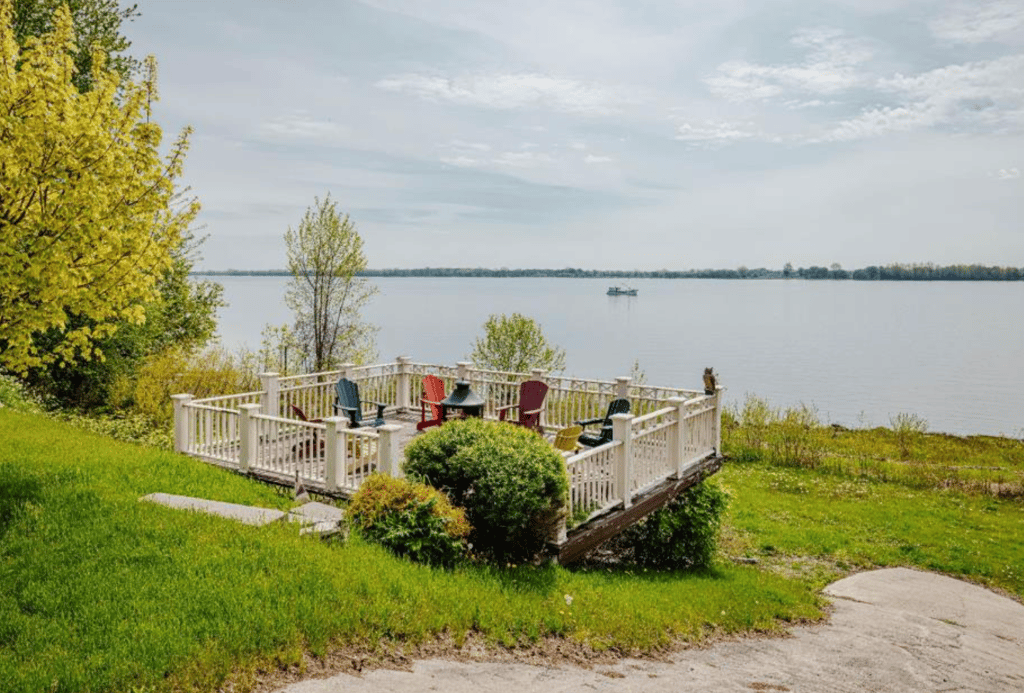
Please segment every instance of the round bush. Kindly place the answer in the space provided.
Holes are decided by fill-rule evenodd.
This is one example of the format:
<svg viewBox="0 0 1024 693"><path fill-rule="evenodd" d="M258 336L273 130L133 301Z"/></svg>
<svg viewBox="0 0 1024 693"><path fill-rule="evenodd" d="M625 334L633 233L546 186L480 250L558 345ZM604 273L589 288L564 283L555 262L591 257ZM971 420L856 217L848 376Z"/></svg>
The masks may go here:
<svg viewBox="0 0 1024 693"><path fill-rule="evenodd" d="M674 569L687 568L699 569L709 567L713 561L722 517L727 506L728 496L716 483L705 481L684 491L640 522L626 529L618 542L630 548L637 563L653 567Z"/></svg>
<svg viewBox="0 0 1024 693"><path fill-rule="evenodd" d="M445 495L432 487L403 479L395 479L382 474L374 474L361 485L349 504L346 515L350 523L368 540L381 544L399 556L406 556L417 562L448 566L455 562L465 551L465 538L471 530L463 509L453 507Z"/></svg>
<svg viewBox="0 0 1024 693"><path fill-rule="evenodd" d="M502 561L519 561L531 558L543 550L564 515L568 499L568 479L563 458L551 445L535 432L511 424L467 419L452 421L417 438L406 449L405 473L447 492L454 503L466 509L467 518L473 527L470 537L475 552Z"/></svg>

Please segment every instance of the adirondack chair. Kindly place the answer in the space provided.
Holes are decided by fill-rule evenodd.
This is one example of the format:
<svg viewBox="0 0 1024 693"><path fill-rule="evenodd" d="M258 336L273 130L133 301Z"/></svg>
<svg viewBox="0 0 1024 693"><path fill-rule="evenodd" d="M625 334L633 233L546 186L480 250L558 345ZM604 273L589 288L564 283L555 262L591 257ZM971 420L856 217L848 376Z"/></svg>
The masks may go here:
<svg viewBox="0 0 1024 693"><path fill-rule="evenodd" d="M596 447L612 441L613 429L611 418L614 414L629 413L630 409L630 404L628 400L624 398L620 398L612 401L609 405L606 416L580 421L574 422L583 427L599 423L601 424L601 430L599 435L582 434L579 438L579 442L590 447Z"/></svg>
<svg viewBox="0 0 1024 693"><path fill-rule="evenodd" d="M539 381L525 381L520 386L520 403L505 406L497 409L500 421L505 421L509 410L519 408L518 420L510 422L541 432L540 418L544 408L544 400L549 387L546 383Z"/></svg>
<svg viewBox="0 0 1024 693"><path fill-rule="evenodd" d="M349 428L357 428L365 426L374 427L385 425L385 420L383 415L386 404L377 402L368 402L377 408L376 420L369 424L363 422L362 405L357 384L346 378L341 378L336 385L336 400L334 405L335 413L342 412L349 417L350 423Z"/></svg>
<svg viewBox="0 0 1024 693"><path fill-rule="evenodd" d="M584 428L580 425L576 424L562 429L558 431L553 442L553 446L565 456L571 455L579 449L579 438Z"/></svg>
<svg viewBox="0 0 1024 693"><path fill-rule="evenodd" d="M443 422L440 402L445 398L444 383L439 377L432 375L425 375L422 381L424 394L420 397L421 411L421 420L416 427L418 431L432 426L439 425ZM427 419L427 406L428 404L431 418Z"/></svg>
<svg viewBox="0 0 1024 693"><path fill-rule="evenodd" d="M299 458L323 454L325 446L324 441L319 439L318 432L314 430L310 439L301 442L293 446L293 451L297 451ZM301 408L294 404L289 404L290 408L295 417L299 420L304 422L319 423L323 423L321 418L309 419Z"/></svg>

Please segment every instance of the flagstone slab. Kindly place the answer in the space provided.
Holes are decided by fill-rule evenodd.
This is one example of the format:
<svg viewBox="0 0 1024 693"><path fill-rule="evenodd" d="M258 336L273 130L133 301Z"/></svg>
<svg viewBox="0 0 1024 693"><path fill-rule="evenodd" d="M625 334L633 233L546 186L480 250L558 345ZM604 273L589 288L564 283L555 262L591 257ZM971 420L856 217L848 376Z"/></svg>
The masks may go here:
<svg viewBox="0 0 1024 693"><path fill-rule="evenodd" d="M284 511L209 500L163 493L152 493L140 499L179 509L202 512L236 520L248 525L263 526L280 520L288 515Z"/></svg>
<svg viewBox="0 0 1024 693"><path fill-rule="evenodd" d="M313 501L292 509L287 516L290 521L296 521L306 524L325 524L332 523L337 524L341 522L344 515L343 510L334 506L318 502Z"/></svg>

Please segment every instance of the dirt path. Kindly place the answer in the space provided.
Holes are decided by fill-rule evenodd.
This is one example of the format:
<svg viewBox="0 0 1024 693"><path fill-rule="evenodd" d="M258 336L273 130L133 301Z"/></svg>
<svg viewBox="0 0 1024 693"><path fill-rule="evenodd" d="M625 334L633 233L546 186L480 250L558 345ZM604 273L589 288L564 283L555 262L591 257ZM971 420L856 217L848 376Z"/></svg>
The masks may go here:
<svg viewBox="0 0 1024 693"><path fill-rule="evenodd" d="M827 624L794 628L791 637L732 641L674 654L670 663L629 660L587 669L492 663L462 663L438 659L415 662L412 672L377 670L358 676L340 674L326 679L308 680L286 686L282 693L306 693L443 691L447 693L515 693L577 691L796 691L817 692L906 691L970 691L999 693L1024 690L1024 605L971 584L939 575L899 568L860 573L831 584L825 591L835 602L832 617Z"/></svg>

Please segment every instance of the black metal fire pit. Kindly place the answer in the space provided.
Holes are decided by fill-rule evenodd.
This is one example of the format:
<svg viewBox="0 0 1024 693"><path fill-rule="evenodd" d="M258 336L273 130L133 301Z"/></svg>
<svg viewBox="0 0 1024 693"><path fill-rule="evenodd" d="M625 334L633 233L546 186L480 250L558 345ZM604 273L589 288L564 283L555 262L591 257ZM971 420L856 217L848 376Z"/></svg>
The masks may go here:
<svg viewBox="0 0 1024 693"><path fill-rule="evenodd" d="M440 403L442 407L442 420L447 420L448 409L459 411L463 417L471 416L482 418L485 401L471 390L469 382L460 380L455 382L455 389L444 399Z"/></svg>

